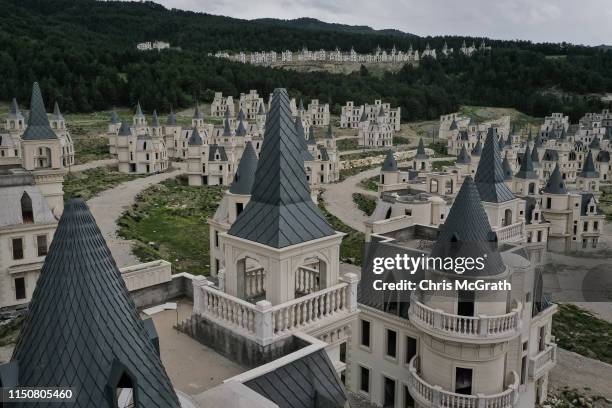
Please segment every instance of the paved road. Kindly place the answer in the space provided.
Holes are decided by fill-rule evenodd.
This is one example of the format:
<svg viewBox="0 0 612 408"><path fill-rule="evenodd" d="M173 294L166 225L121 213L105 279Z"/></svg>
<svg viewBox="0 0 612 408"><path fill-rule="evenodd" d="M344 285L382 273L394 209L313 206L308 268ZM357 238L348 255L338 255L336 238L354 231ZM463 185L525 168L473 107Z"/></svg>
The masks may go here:
<svg viewBox="0 0 612 408"><path fill-rule="evenodd" d="M612 400L612 389L610 386L610 378L612 378L612 365L607 364L598 360L591 359L563 349L557 348L557 365L551 370L550 377L550 388L554 391L562 391L566 385L570 389L577 389L583 394L590 396L602 396ZM603 404L599 406L611 406Z"/></svg>
<svg viewBox="0 0 612 408"><path fill-rule="evenodd" d="M70 167L70 172L79 172L94 168L105 166L111 166L117 164L117 159L104 159L102 160L98 160L92 161L82 164L74 165Z"/></svg>
<svg viewBox="0 0 612 408"><path fill-rule="evenodd" d="M181 174L183 170L174 170L172 171L136 179L123 183L111 189L105 191L87 202L94 217L105 239L118 266L121 267L133 265L139 263L139 260L131 253L131 242L117 236L117 228L116 221L122 214L127 209L133 204L137 195L142 191L152 185L157 184L167 179L173 178Z"/></svg>

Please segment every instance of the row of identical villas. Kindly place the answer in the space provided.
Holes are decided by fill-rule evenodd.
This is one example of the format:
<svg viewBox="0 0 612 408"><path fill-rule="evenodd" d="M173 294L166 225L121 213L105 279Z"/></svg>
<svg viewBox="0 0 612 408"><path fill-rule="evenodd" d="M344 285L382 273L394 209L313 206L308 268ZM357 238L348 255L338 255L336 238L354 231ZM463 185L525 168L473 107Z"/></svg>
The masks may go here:
<svg viewBox="0 0 612 408"><path fill-rule="evenodd" d="M266 363L204 393L202 401L221 395L250 395L236 406L289 407L343 407L353 393L379 407L532 407L546 398L549 372L556 362L556 347L550 329L556 306L545 298L535 265L554 239L572 243L601 232L604 220L597 206L597 191L570 190L559 165L540 176L532 156L536 139L492 126L477 135L470 153L461 145L456 165L435 173L422 141L408 168L401 168L389 152L381 170L381 198L366 225L366 239L374 249L366 252L365 266L374 256L398 254L460 257L486 253L488 260L485 270L465 275L461 279L512 282L512 290L491 292L405 293L400 296L372 295L372 272L366 267L359 276L340 263L340 245L345 234L334 230L316 204L306 163L319 148L312 130L292 110L292 103L285 89L277 89L267 107L262 139L245 140L225 196L210 221L211 277L193 279L193 314L177 327L204 344L244 363L259 357ZM174 391L160 362L154 327L137 318L133 304L102 237L83 201L70 201L46 261L28 320L10 364L0 366L0 382L8 386L43 386L70 376L83 391L75 406L84 407L96 400L103 406L193 407L195 401ZM13 195L20 202L2 211L14 221L3 232L28 227L30 219L55 226L63 208L62 194L41 181L51 174L59 180L65 174L60 137L47 117L40 91L35 83L29 116L21 136L22 165L11 167L8 176L16 184L16 173L33 180ZM138 141L137 127L153 139L152 130L138 108L132 126L113 119L126 138ZM597 171L591 148L575 180L592 189ZM196 121L186 142L188 163L191 149L207 146ZM418 274L434 281L455 279L456 274L426 269ZM609 129L582 136L598 139L601 153L608 150ZM571 218L556 219L574 212L587 229L574 238ZM247 120L224 113L223 134ZM509 135L516 148L516 175L512 170L513 155L505 148ZM381 279L393 283L402 278L401 271L389 270ZM53 151L50 162L27 159L45 157L38 148L47 146ZM56 359L71 350L71 367ZM544 127L538 136L547 141L554 132ZM45 365L45 373L38 369L38 361L59 362ZM43 198L28 201L36 188ZM525 189L516 194L515 179ZM87 365L95 351L98 363ZM62 322L52 310L63 310ZM93 332L105 332L106 336L88 336ZM38 213L48 209L47 219Z"/></svg>

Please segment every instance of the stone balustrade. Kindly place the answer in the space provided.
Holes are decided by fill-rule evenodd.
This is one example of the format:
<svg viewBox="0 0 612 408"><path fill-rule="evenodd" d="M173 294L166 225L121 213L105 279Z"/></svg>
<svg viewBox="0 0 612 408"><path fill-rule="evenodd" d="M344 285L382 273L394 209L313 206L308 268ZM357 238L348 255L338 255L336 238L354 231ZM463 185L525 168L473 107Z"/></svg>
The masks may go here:
<svg viewBox="0 0 612 408"><path fill-rule="evenodd" d="M556 357L557 345L553 343L547 344L544 350L540 352L535 356L530 358L528 371L529 377L534 379L538 377L552 368L556 363Z"/></svg>
<svg viewBox="0 0 612 408"><path fill-rule="evenodd" d="M500 228L495 231L499 242L512 242L522 240L524 227L524 222L521 222L516 223L512 224Z"/></svg>
<svg viewBox="0 0 612 408"><path fill-rule="evenodd" d="M263 295L265 292L265 272L263 268L257 268L245 271L245 294L247 298L252 298Z"/></svg>
<svg viewBox="0 0 612 408"><path fill-rule="evenodd" d="M302 267L297 269L295 279L295 289L296 293L304 293L308 294L313 292L319 290L320 286L320 279L318 270L306 267Z"/></svg>
<svg viewBox="0 0 612 408"><path fill-rule="evenodd" d="M471 340L482 339L494 339L496 340L510 338L518 334L520 326L520 315L522 307L521 303L516 303L515 308L510 312L503 315L491 316L484 315L472 316L467 316L457 315L445 312L439 309L434 309L425 305L412 296L409 312L410 321L417 326L428 332L458 339L467 339Z"/></svg>
<svg viewBox="0 0 612 408"><path fill-rule="evenodd" d="M419 357L415 355L410 362L409 368L408 385L411 395L418 401L420 406L435 408L511 408L515 407L518 401L518 396L519 378L516 372L512 371L511 374L510 383L503 392L489 395L481 394L472 395L468 394L460 394L448 391L439 386L429 384L420 376L418 368L419 361Z"/></svg>
<svg viewBox="0 0 612 408"><path fill-rule="evenodd" d="M355 274L347 273L341 278L341 282L335 285L277 305L272 305L269 301L263 300L254 304L236 297L229 295L214 287L212 283L204 279L193 281L194 289L194 300L193 313L203 316L212 321L253 340L263 345L268 345L277 339L291 334L297 331L304 331L311 327L315 327L357 311L357 286L359 279Z"/></svg>

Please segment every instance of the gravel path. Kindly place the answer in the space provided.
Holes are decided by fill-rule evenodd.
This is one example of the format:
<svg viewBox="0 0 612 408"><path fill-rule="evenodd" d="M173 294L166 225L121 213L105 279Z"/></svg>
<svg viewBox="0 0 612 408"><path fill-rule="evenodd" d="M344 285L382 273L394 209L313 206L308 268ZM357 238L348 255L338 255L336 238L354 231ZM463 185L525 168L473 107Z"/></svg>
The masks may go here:
<svg viewBox="0 0 612 408"><path fill-rule="evenodd" d="M102 160L97 160L78 165L70 166L70 172L79 172L87 170L94 168L106 166L111 166L117 164L117 159L104 159Z"/></svg>
<svg viewBox="0 0 612 408"><path fill-rule="evenodd" d="M105 191L87 202L90 209L109 247L118 267L130 266L141 262L131 253L131 242L122 238L117 235L117 228L116 222L123 212L133 204L137 195L142 191L152 185L157 184L167 179L173 178L181 174L183 170L174 170L169 172L157 174L142 178L135 179L121 184L111 189Z"/></svg>
<svg viewBox="0 0 612 408"><path fill-rule="evenodd" d="M577 389L582 393L589 396L601 396L612 400L612 389L610 380L612 377L612 366L603 362L585 357L575 353L557 347L557 365L551 370L549 380L551 390L561 390L566 386L572 389Z"/></svg>

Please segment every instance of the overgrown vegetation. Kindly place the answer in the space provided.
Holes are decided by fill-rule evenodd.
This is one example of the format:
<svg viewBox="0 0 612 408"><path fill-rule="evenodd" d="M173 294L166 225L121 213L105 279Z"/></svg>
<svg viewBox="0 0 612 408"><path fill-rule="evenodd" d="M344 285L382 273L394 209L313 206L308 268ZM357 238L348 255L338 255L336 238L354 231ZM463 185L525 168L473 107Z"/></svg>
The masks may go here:
<svg viewBox="0 0 612 408"><path fill-rule="evenodd" d="M341 151L357 150L359 147L357 139L351 138L347 138L349 139L343 139L337 140L336 145L338 150Z"/></svg>
<svg viewBox="0 0 612 408"><path fill-rule="evenodd" d="M132 180L143 176L132 174L128 174L120 172L115 168L103 166L79 172L74 172L70 173L65 177L63 186L64 192L64 200L66 201L74 197L80 197L87 200L97 195L104 190L110 189L124 182Z"/></svg>
<svg viewBox="0 0 612 408"><path fill-rule="evenodd" d="M432 168L434 171L438 171L443 169L446 166L451 166L455 164L456 160L445 160L443 161L436 161L432 162Z"/></svg>
<svg viewBox="0 0 612 408"><path fill-rule="evenodd" d="M383 150L373 149L375 150L368 150L356 153L346 154L348 155L342 155L341 158L343 160L355 160L385 155L385 151Z"/></svg>
<svg viewBox="0 0 612 408"><path fill-rule="evenodd" d="M135 204L121 216L118 222L120 236L136 242L133 252L141 261L145 262L161 258L171 262L174 273L187 272L198 275L208 275L210 270L209 231L207 219L213 215L223 195L224 188L215 186L188 186L186 178L180 177L176 179L167 180L151 187L139 194Z"/></svg>
<svg viewBox="0 0 612 408"><path fill-rule="evenodd" d="M401 107L403 120L436 119L442 114L455 111L462 105L513 107L533 116L543 117L551 112L566 112L575 121L586 112L599 111L605 104L597 95L612 91L612 53L598 48L558 44L534 44L522 41L488 41L493 47L493 51L477 53L470 58L457 54L451 58L422 59L417 66L406 65L396 73L372 74L365 69L346 75L321 72L307 73L235 63L205 56L218 50L297 50L304 46L315 49L337 46L344 51L354 47L357 52L370 52L377 47L407 49L411 43L418 49L424 49L426 42L439 49L445 41L457 50L464 39L471 43L473 39L461 37L422 38L393 31L383 31L303 20L294 21L264 20L247 21L225 17L167 9L152 2L131 2L80 0L0 0L0 41L3 45L0 55L0 99L8 100L15 95L20 101L28 101L31 83L36 79L40 82L50 110L56 100L66 112L103 110L118 106L134 106L139 99L149 113L155 107L160 113L192 105L196 96L202 101L211 101L214 90L235 96L249 89L257 89L261 95L268 95L275 87L283 86L306 103L312 98L331 103L332 113L338 113L341 105L349 99L360 105L382 97L393 106ZM177 48L160 52L138 52L135 43L153 39L167 40ZM563 55L567 57L550 59L546 55Z"/></svg>
<svg viewBox="0 0 612 408"><path fill-rule="evenodd" d="M403 145L408 145L412 142L407 138L402 136L394 136L393 139L393 144L394 146Z"/></svg>
<svg viewBox="0 0 612 408"><path fill-rule="evenodd" d="M378 192L378 185L380 178L381 177L377 175L372 177L361 180L359 184L365 189Z"/></svg>
<svg viewBox="0 0 612 408"><path fill-rule="evenodd" d="M372 164L370 165L362 166L343 169L340 170L339 179L339 181L342 181L349 177L368 170L381 166L381 164Z"/></svg>
<svg viewBox="0 0 612 408"><path fill-rule="evenodd" d="M343 232L347 234L343 239L340 250L340 258L341 262L348 263L361 266L363 259L363 255L365 240L365 235L362 233L353 229L345 224L338 218L332 214L325 208L324 201L319 197L318 204L319 208L322 212L332 227L337 231Z"/></svg>
<svg viewBox="0 0 612 408"><path fill-rule="evenodd" d="M606 188L608 189L602 189L602 193L599 199L599 206L604 212L608 221L612 221L612 189Z"/></svg>
<svg viewBox="0 0 612 408"><path fill-rule="evenodd" d="M597 404L600 402L605 406L609 406L612 401L601 396L585 396L583 392L580 390L566 386L561 392L556 395L549 395L549 397L544 404L537 405L540 408L548 407L549 408L591 408L595 406L601 406Z"/></svg>
<svg viewBox="0 0 612 408"><path fill-rule="evenodd" d="M369 195L358 193L353 193L352 196L353 201L361 211L365 213L368 216L372 215L376 207L377 199Z"/></svg>
<svg viewBox="0 0 612 408"><path fill-rule="evenodd" d="M108 139L103 137L73 137L75 154L75 163L78 164L86 163L92 161L111 158L111 156L109 152Z"/></svg>
<svg viewBox="0 0 612 408"><path fill-rule="evenodd" d="M445 142L439 141L441 142L434 142L429 144L428 147L434 151L434 157L439 157L448 156L447 143Z"/></svg>
<svg viewBox="0 0 612 408"><path fill-rule="evenodd" d="M587 357L597 359L612 365L612 323L603 320L596 317L591 313L577 306L570 304L558 304L558 312L553 316L552 334L555 336L557 345L567 350L572 351Z"/></svg>
<svg viewBox="0 0 612 408"><path fill-rule="evenodd" d="M25 318L24 316L19 316L7 322L3 322L0 325L0 347L11 345L16 343L22 324Z"/></svg>

